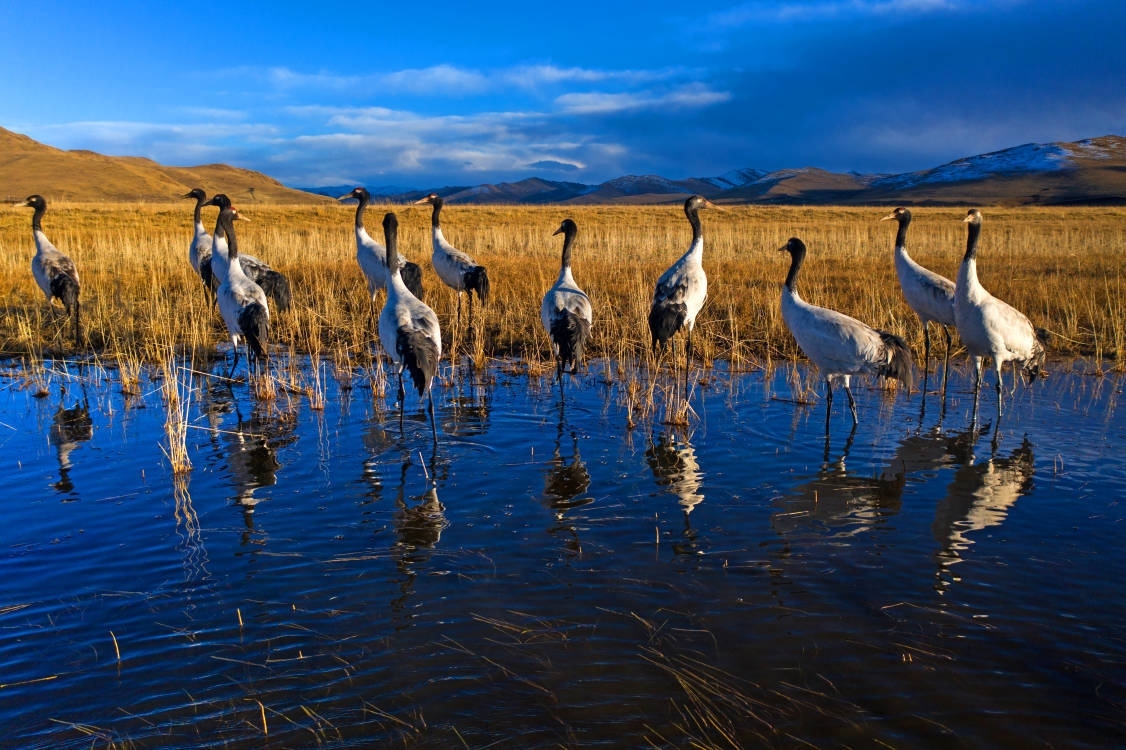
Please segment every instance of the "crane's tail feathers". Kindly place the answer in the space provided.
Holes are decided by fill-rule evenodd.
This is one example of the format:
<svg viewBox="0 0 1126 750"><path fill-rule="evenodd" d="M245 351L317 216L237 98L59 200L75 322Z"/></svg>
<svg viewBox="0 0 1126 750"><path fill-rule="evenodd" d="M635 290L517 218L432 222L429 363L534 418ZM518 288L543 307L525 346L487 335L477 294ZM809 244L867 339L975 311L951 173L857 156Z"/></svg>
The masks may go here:
<svg viewBox="0 0 1126 750"><path fill-rule="evenodd" d="M247 342L253 361L260 359L268 360L269 319L268 312L263 305L255 303L245 307L240 313L238 319L240 329Z"/></svg>
<svg viewBox="0 0 1126 750"><path fill-rule="evenodd" d="M476 291L477 295L483 306L487 305L490 292L490 284L486 268L482 266L476 266L466 272L465 279L465 284L468 291Z"/></svg>
<svg viewBox="0 0 1126 750"><path fill-rule="evenodd" d="M396 349L404 366L410 374L415 387L420 397L424 394L431 382L437 370L439 352L436 344L423 331L400 329L397 336Z"/></svg>
<svg viewBox="0 0 1126 750"><path fill-rule="evenodd" d="M684 303L656 302L651 308L648 318L648 322L652 337L652 349L656 350L659 345L662 349L669 339L683 326L687 316L687 307Z"/></svg>
<svg viewBox="0 0 1126 750"><path fill-rule="evenodd" d="M274 302L275 308L280 311L288 310L291 305L291 293L290 284L287 278L279 272L271 269L262 273L256 281L262 289Z"/></svg>
<svg viewBox="0 0 1126 750"><path fill-rule="evenodd" d="M204 285L208 290L214 293L218 285L217 280L214 276L212 268L211 259L200 260L199 270L199 274Z"/></svg>
<svg viewBox="0 0 1126 750"><path fill-rule="evenodd" d="M422 281L422 271L418 264L408 261L400 268L400 275L409 291L419 300L422 301L424 292Z"/></svg>
<svg viewBox="0 0 1126 750"><path fill-rule="evenodd" d="M911 349L903 338L886 331L877 331L887 349L887 361L880 373L885 377L893 378L902 382L910 393L914 384L914 359Z"/></svg>
<svg viewBox="0 0 1126 750"><path fill-rule="evenodd" d="M558 368L559 375L566 370L569 363L572 373L577 369L578 363L582 360L584 351L590 332L590 324L586 319L571 311L564 311L551 323L550 336L557 350Z"/></svg>

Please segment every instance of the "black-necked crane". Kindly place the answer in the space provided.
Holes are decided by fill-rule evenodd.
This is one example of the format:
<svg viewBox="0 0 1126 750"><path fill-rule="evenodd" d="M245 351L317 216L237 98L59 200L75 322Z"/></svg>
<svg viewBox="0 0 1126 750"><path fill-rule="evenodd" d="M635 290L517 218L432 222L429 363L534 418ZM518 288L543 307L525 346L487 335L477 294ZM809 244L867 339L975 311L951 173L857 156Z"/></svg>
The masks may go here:
<svg viewBox="0 0 1126 750"><path fill-rule="evenodd" d="M356 210L354 227L357 249L356 256L358 264L366 280L369 292L373 302L378 291L387 289L388 276L385 247L370 236L365 227L363 217L371 198L369 191L363 187L356 187L349 193L338 198L340 201L354 199L358 202ZM401 276L406 286L417 299L423 299L422 273L418 264L409 261L400 254L398 260Z"/></svg>
<svg viewBox="0 0 1126 750"><path fill-rule="evenodd" d="M880 220L895 220L898 224L894 250L895 267L904 298L920 319L924 335L924 393L929 373L930 349L929 323L933 321L939 324L943 331L946 341L942 391L945 393L949 366L949 356L952 343L950 327L956 327L954 311L955 283L947 278L924 267L911 258L907 251L906 236L912 217L910 210L905 207L897 207L893 212Z"/></svg>
<svg viewBox="0 0 1126 750"><path fill-rule="evenodd" d="M42 228L42 220L47 208L47 202L41 195L35 194L30 196L20 205L33 208L32 229L36 252L31 261L31 267L34 279L46 298L49 306L55 298L62 303L68 316L73 319L73 333L76 346L80 343L80 282L76 266L71 258L56 248L47 237Z"/></svg>
<svg viewBox="0 0 1126 750"><path fill-rule="evenodd" d="M556 371L562 387L562 377L568 366L575 372L583 357L583 353L592 328L592 305L587 295L575 282L572 272L572 249L577 233L577 224L569 218L564 220L554 234L564 234L560 273L555 283L544 296L541 306L541 321L551 340L553 352L556 362Z"/></svg>
<svg viewBox="0 0 1126 750"><path fill-rule="evenodd" d="M795 288L798 275L807 251L805 243L795 236L778 250L790 253L791 263L781 294L781 309L783 320L803 352L818 368L826 383L827 397L825 430L829 434L829 420L833 398L832 383L836 378L842 382L849 402L854 430L858 422L855 402L850 389L850 376L862 374L877 375L902 381L909 391L913 383L913 359L910 348L902 338L889 332L875 329L856 319L834 310L810 304L802 299Z"/></svg>
<svg viewBox="0 0 1126 750"><path fill-rule="evenodd" d="M265 262L251 254L240 254L240 261L244 274L258 285L274 302L275 308L281 311L288 310L291 305L291 288L288 278ZM199 273L204 282L214 289L221 285L226 278L228 265L227 255L223 249L217 247L212 239L210 258L206 264L201 254ZM228 196L222 193L214 195L210 200L200 202L205 193L197 187L183 197L193 197L197 200L195 232L197 236L202 226L199 216L199 209L203 206L213 205L223 209L232 205Z"/></svg>
<svg viewBox="0 0 1126 750"><path fill-rule="evenodd" d="M469 299L469 324L472 329L473 313L473 292L477 294L482 306L487 305L490 289L490 283L486 268L476 263L469 255L455 247L447 241L441 229L440 213L445 201L434 192L415 202L415 205L428 204L432 206L431 230L432 234L432 264L441 281L457 293L457 326L460 330L461 298L462 292L467 292Z"/></svg>
<svg viewBox="0 0 1126 750"><path fill-rule="evenodd" d="M194 188L186 194L181 197L195 199L193 236L189 249L189 261L195 271L200 277L205 287L209 292L213 292L211 262L213 239L204 226L201 215L202 206L207 202L207 194L200 188Z"/></svg>
<svg viewBox="0 0 1126 750"><path fill-rule="evenodd" d="M972 421L976 423L983 359L987 357L991 358L997 377L997 417L999 422L1001 414L1002 386L1002 369L1005 362L1013 361L1014 379L1014 391L1017 366L1021 366L1031 382L1042 375L1046 354L1045 346L1049 338L1048 332L1041 328L1035 328L1024 314L991 294L980 283L977 271L977 255L983 214L977 209L970 209L964 220L967 224L967 246L957 277L955 299L955 315L959 335L973 361L974 371L974 400Z"/></svg>
<svg viewBox="0 0 1126 750"><path fill-rule="evenodd" d="M233 373L238 360L240 342L246 341L247 359L253 371L260 361L268 360L268 346L270 319L267 297L262 288L243 271L234 226L235 220L241 218L236 209L228 205L220 209L213 237L213 257L222 254L227 260L225 277L216 292L217 304L229 333L234 353L230 372Z"/></svg>
<svg viewBox="0 0 1126 750"><path fill-rule="evenodd" d="M379 318L379 333L382 346L396 366L398 377L398 395L400 411L400 430L402 430L405 395L404 384L404 370L409 372L420 399L426 394L434 443L438 443L432 391L433 379L436 373L442 350L441 332L437 317L431 308L412 294L403 281L398 265L387 263L388 277L387 296ZM388 259L397 257L397 240L398 220L394 212L388 212L383 220L386 255Z"/></svg>
<svg viewBox="0 0 1126 750"><path fill-rule="evenodd" d="M682 329L686 331L685 388L687 393L688 369L692 354L692 334L696 318L707 296L707 278L702 265L704 239L698 212L704 208L719 208L701 195L694 195L685 200L684 211L692 229L692 239L687 251L658 278L648 320L654 350L663 349L672 337Z"/></svg>

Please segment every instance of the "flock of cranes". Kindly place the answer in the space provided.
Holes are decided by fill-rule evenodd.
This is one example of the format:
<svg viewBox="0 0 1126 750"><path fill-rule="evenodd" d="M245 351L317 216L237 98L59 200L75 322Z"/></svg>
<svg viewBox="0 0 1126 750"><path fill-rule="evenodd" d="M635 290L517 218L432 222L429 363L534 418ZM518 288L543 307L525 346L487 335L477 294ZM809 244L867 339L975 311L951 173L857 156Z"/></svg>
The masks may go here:
<svg viewBox="0 0 1126 750"><path fill-rule="evenodd" d="M948 367L952 327L957 330L974 366L973 420L976 424L983 360L989 357L996 373L997 417L1001 415L1003 365L1021 367L1031 383L1043 372L1048 334L1019 311L987 292L978 280L976 263L982 216L975 208L967 213L967 246L955 283L917 264L906 251L911 212L902 206L884 218L898 222L894 250L897 275L904 298L920 319L924 333L924 390L929 372L931 321L944 328ZM219 307L234 349L233 371L243 344L252 370L268 359L271 299L277 310L291 305L290 285L285 276L257 258L239 252L235 222L243 219L224 193L209 198L197 187L182 197L195 199L193 236L188 259ZM392 211L382 218L384 245L368 235L363 216L371 198L367 190L359 186L337 200L356 199L355 232L358 261L374 305L380 289L387 295L378 319L379 337L396 370L401 424L403 419L404 375L409 375L420 399L427 398L433 438L437 437L431 388L443 350L437 314L423 301L422 270L399 253L397 241L398 219ZM826 386L826 432L828 436L834 382L844 386L854 429L859 422L849 378L865 374L898 379L911 390L915 360L903 338L872 327L848 315L804 301L795 287L808 247L795 236L779 249L790 254L790 265L781 292L781 316L804 354L817 366ZM703 266L704 235L698 211L718 207L698 194L686 199L683 209L693 232L688 249L657 280L648 319L653 351L664 350L678 333L685 332L685 392L692 351L692 331L707 294L707 278ZM579 367L593 326L593 303L576 282L572 270L572 253L578 229L573 219L564 220L554 234L564 235L559 277L542 299L541 321L551 341L558 379ZM75 341L79 341L80 282L74 262L49 242L41 226L47 204L41 195L31 195L22 205L33 208L32 227L36 249L32 262L33 276L49 303L58 298L73 321ZM474 293L482 306L488 303L490 284L487 269L445 240L439 220L444 200L432 193L415 203L432 205L432 265L440 280L457 294L457 323L460 327L462 293L469 295L469 319L472 326ZM213 234L207 234L200 214L204 205L220 208Z"/></svg>

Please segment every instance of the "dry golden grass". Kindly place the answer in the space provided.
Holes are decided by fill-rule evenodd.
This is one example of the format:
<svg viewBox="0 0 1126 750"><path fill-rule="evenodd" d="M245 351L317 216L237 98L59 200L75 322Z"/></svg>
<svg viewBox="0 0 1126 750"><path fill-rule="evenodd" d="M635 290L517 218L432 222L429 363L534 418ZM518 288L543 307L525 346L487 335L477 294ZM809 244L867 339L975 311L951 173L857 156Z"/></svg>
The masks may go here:
<svg viewBox="0 0 1126 750"><path fill-rule="evenodd" d="M680 206L451 206L442 214L446 238L489 268L493 294L488 309L476 309L474 330L453 331L456 297L439 282L430 265L429 208L371 206L366 215L369 232L379 239L382 213L391 208L400 216L400 251L423 266L427 300L442 321L447 354L452 344L479 364L491 358L513 358L541 364L550 354L538 317L541 296L556 278L562 239L551 235L563 218L573 217L580 228L574 256L574 276L595 302L595 326L588 356L617 359L643 355L650 347L646 318L656 277L687 248L691 233ZM705 362L723 358L741 367L796 356L796 346L779 317L778 294L790 259L776 250L791 236L801 236L810 248L799 286L805 298L902 335L921 352L920 324L899 293L893 266L894 222L879 222L889 209L732 206L702 213L710 296L697 322L696 349ZM118 362L162 363L171 350L205 362L227 338L220 317L187 262L192 207L185 201L166 205L52 203L43 222L48 238L75 259L82 277L84 351ZM986 208L979 263L983 284L1053 333L1052 355L1102 357L1126 363L1126 209L1118 208ZM238 224L240 247L289 275L294 291L294 309L273 315L272 350L326 356L338 371L369 365L378 349L374 310L354 258L353 206L246 206L239 207L252 221ZM0 354L34 358L76 352L60 307L48 309L29 272L33 249L29 208L0 210ZM908 244L915 260L953 279L965 245L964 209L916 208Z"/></svg>

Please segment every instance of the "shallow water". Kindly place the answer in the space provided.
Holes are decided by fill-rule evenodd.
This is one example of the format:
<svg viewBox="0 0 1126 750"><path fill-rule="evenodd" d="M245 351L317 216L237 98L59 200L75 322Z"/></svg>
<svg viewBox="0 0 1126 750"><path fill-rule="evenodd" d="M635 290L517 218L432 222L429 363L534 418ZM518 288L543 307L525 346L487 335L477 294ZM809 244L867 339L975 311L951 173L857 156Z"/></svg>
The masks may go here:
<svg viewBox="0 0 1126 750"><path fill-rule="evenodd" d="M0 744L23 747L328 746L484 747L828 745L1101 747L1126 743L1125 442L1120 379L1061 371L1008 397L1000 430L971 431L966 372L953 371L945 411L937 394L896 398L862 386L855 388L861 422L853 435L844 398L837 399L826 446L823 403L794 404L794 370L742 373L707 371L687 430L644 419L628 430L625 387L604 362L568 385L563 407L550 381L498 366L476 385L448 376L436 393L441 443L434 451L424 413L410 395L404 428L361 373L346 387L328 377L325 411L312 410L300 397L257 408L245 385L197 378L189 409L192 474L177 487L164 454L162 382L142 378L141 396L124 396L114 373L53 362L49 397L37 398L16 370L0 383L0 441L6 489L0 543ZM992 418L995 394L986 389L981 415Z"/></svg>

